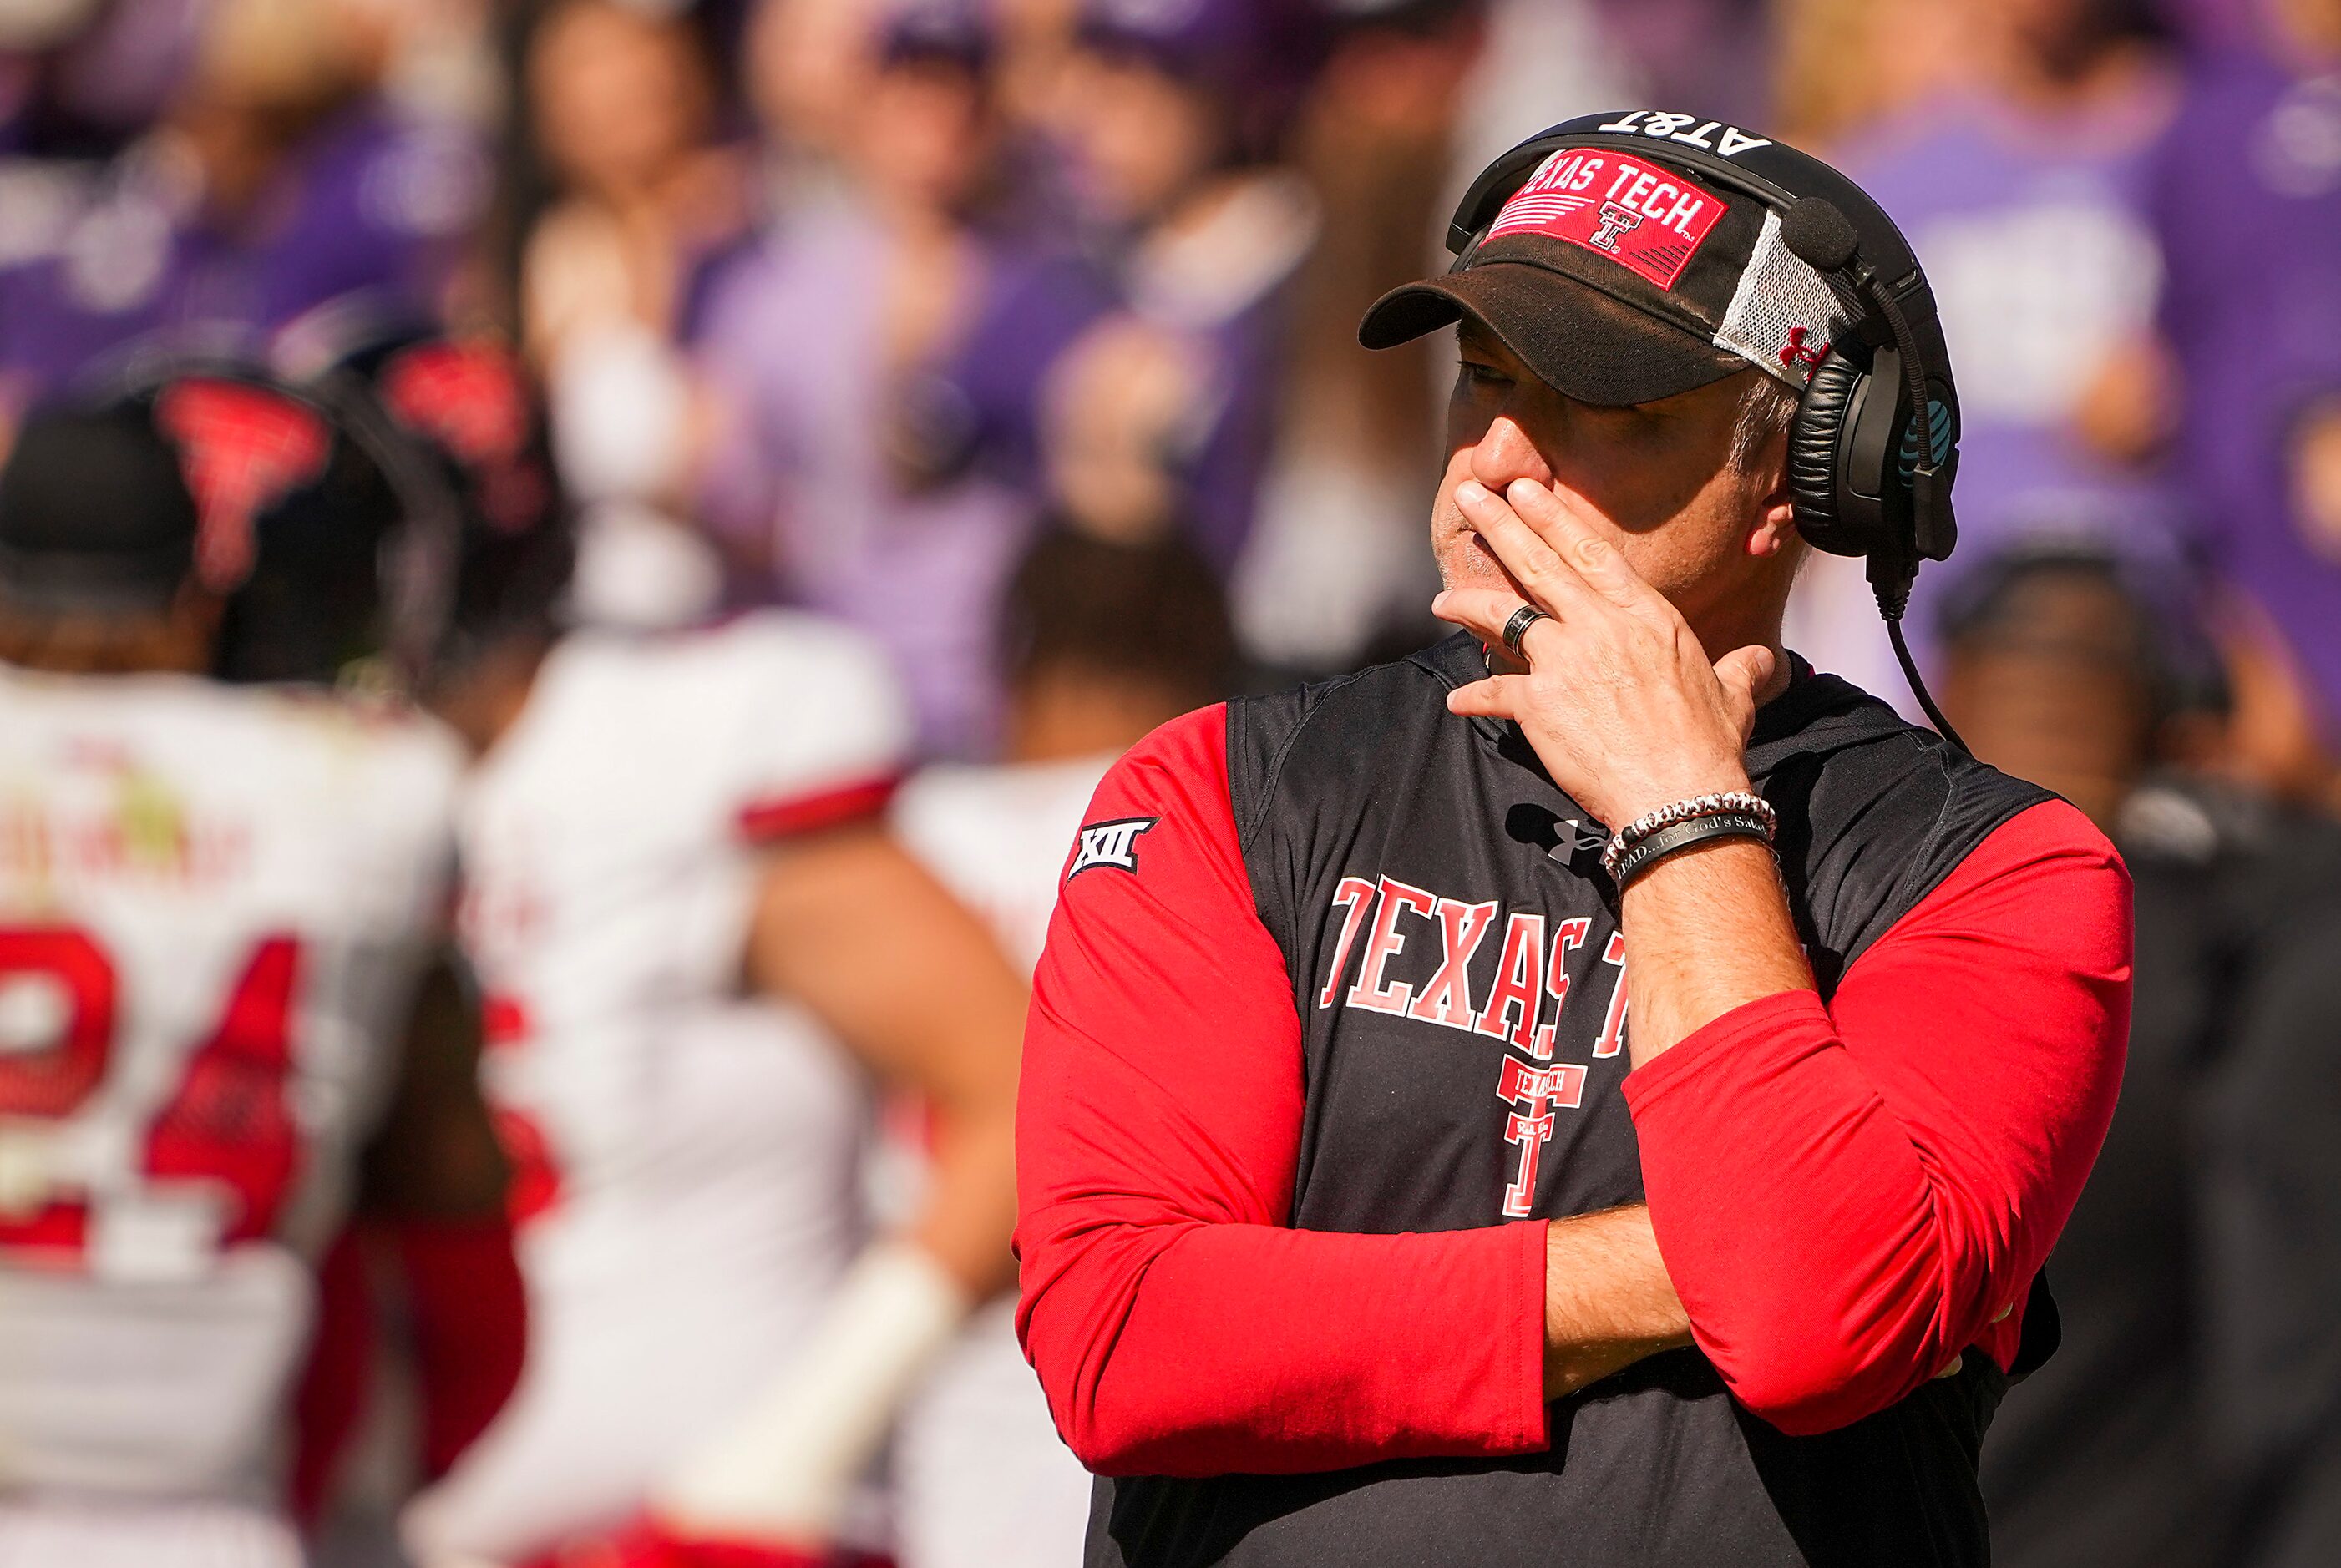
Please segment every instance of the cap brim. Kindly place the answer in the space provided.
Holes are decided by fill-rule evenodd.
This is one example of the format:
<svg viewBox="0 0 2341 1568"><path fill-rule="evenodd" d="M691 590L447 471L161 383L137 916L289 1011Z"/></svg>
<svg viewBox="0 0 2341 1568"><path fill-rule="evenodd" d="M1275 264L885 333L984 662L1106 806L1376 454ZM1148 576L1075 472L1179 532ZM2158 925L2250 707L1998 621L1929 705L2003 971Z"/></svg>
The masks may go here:
<svg viewBox="0 0 2341 1568"><path fill-rule="evenodd" d="M1652 402L1704 386L1752 367L1746 359L1700 340L1684 329L1627 305L1566 274L1525 263L1487 261L1459 273L1401 286L1385 294L1370 308L1359 326L1359 342L1370 350L1394 347L1469 316L1495 335L1542 381L1572 400L1598 406L1619 407Z"/></svg>

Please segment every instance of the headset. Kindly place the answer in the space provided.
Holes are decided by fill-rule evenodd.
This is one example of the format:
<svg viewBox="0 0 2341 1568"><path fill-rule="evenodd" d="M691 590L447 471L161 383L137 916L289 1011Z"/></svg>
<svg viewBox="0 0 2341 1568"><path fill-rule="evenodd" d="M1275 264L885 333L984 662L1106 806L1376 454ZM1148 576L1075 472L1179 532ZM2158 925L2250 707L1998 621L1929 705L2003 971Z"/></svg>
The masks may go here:
<svg viewBox="0 0 2341 1568"><path fill-rule="evenodd" d="M1906 645L1900 625L1921 560L1947 560L1957 539L1950 492L1957 461L1958 403L1934 296L1913 252L1884 209L1844 174L1810 155L1723 123L1679 114L1634 111L1586 115L1547 129L1502 154L1475 179L1455 209L1446 240L1457 272L1468 266L1509 200L1555 152L1591 147L1662 160L1779 213L1781 243L1821 276L1853 315L1855 342L1828 344L1799 400L1788 439L1787 476L1798 531L1816 550L1862 559L1898 660L1926 714L1948 741L1967 749L1929 694Z"/></svg>

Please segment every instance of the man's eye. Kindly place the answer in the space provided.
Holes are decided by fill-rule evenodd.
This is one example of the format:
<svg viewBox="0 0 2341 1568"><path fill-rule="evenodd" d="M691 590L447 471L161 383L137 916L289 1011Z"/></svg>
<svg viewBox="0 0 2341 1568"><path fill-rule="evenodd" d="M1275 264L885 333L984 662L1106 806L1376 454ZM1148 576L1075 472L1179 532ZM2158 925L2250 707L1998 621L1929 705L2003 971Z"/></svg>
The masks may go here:
<svg viewBox="0 0 2341 1568"><path fill-rule="evenodd" d="M1510 379L1495 366L1463 359L1459 365L1459 375L1465 382L1477 386L1489 386L1504 384Z"/></svg>

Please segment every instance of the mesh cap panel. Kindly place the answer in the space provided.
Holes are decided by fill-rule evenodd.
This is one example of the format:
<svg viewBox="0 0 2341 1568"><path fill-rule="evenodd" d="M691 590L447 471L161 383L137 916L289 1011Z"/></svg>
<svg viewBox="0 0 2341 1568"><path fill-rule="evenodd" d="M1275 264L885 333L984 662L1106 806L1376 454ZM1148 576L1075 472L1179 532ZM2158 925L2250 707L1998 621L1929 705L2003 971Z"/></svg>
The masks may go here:
<svg viewBox="0 0 2341 1568"><path fill-rule="evenodd" d="M1716 344L1749 361L1800 392L1830 342L1849 326L1851 315L1821 274L1788 250L1780 239L1780 214L1768 210L1763 226L1730 303L1714 338Z"/></svg>

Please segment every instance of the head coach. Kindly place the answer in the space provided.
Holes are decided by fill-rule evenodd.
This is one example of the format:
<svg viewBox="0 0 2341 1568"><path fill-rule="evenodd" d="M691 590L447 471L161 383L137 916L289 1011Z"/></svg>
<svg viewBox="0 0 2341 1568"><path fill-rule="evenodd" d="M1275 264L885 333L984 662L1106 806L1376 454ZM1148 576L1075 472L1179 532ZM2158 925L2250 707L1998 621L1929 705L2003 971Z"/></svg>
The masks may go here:
<svg viewBox="0 0 2341 1568"><path fill-rule="evenodd" d="M1993 770L1778 646L1785 600L1806 547L1867 556L1883 609L1898 616L1919 558L1948 554L1957 405L1925 278L1887 216L1840 174L1760 135L1687 115L1639 111L1556 126L1489 168L1456 214L1457 268L1378 302L1360 338L1380 347L1459 320L1461 356L1432 531L1455 637L1399 664L1188 715L1142 741L1103 783L1070 857L1031 1011L1019 1120L1022 1336L1063 1435L1100 1480L1087 1551L1091 1564L1983 1564L1989 1552L1975 1475L1979 1444L2007 1384L2054 1345L2054 1309L2037 1277L2107 1129L2121 1067L2131 960L2127 878L2111 848L2070 805Z"/></svg>

